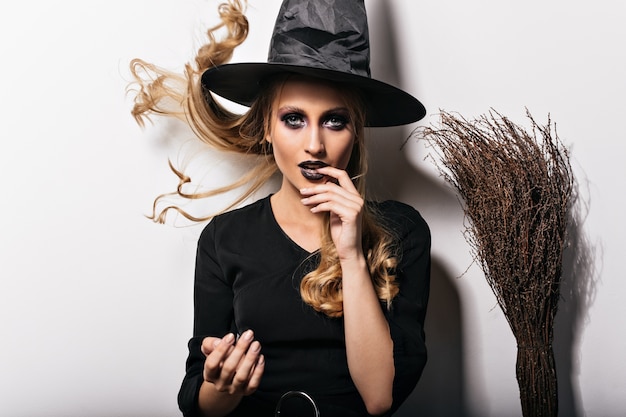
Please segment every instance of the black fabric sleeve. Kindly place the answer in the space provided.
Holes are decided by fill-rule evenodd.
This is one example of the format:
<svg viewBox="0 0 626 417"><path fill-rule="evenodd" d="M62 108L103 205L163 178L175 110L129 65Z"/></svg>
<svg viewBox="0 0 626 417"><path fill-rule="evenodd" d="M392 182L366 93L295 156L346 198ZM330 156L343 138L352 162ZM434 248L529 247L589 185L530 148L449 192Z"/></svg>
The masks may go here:
<svg viewBox="0 0 626 417"><path fill-rule="evenodd" d="M203 381L203 371L205 356L201 351L202 340L207 336L222 337L227 333L233 331L232 325L233 319L233 294L231 285L223 275L218 260L217 225L215 219L205 227L201 234L198 243L196 258L194 290L194 325L193 336L188 344L189 353L186 363L186 372L178 396L178 404L185 417L194 417L199 415L198 406L198 394Z"/></svg>
<svg viewBox="0 0 626 417"><path fill-rule="evenodd" d="M424 324L429 295L430 281L430 257L431 237L428 225L418 212L410 206L396 202L388 202L394 205L394 215L389 224L397 233L400 245L400 257L396 275L399 285L399 293L394 299L386 314L394 344L394 352L395 374L393 392L394 399L391 413L395 412L415 388L425 366L427 357L425 341Z"/></svg>

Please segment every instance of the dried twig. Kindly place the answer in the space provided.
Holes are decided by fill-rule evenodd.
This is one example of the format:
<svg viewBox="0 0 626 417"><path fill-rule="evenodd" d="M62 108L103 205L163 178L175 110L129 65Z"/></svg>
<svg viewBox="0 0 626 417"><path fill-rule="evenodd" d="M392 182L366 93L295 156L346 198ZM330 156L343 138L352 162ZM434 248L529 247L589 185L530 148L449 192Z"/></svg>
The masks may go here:
<svg viewBox="0 0 626 417"><path fill-rule="evenodd" d="M468 224L466 236L509 324L518 343L517 376L524 416L557 416L558 405L556 372L552 347L554 319L557 309L567 217L573 182L568 153L559 140L550 118L545 126L538 125L527 110L527 115L533 125L530 133L493 110L473 121L442 111L440 127L425 127L417 133L433 145L439 158L434 158L442 175L460 194Z"/></svg>

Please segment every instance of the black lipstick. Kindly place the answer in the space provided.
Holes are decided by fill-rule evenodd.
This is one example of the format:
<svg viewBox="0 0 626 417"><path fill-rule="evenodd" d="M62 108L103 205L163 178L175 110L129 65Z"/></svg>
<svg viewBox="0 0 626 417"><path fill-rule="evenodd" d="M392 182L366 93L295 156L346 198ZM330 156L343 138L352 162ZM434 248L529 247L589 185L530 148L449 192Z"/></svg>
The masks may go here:
<svg viewBox="0 0 626 417"><path fill-rule="evenodd" d="M316 160L307 160L309 161L304 161L297 165L300 167L302 175L307 179L314 181L321 180L325 176L317 172L317 169L322 168L329 165L324 162Z"/></svg>

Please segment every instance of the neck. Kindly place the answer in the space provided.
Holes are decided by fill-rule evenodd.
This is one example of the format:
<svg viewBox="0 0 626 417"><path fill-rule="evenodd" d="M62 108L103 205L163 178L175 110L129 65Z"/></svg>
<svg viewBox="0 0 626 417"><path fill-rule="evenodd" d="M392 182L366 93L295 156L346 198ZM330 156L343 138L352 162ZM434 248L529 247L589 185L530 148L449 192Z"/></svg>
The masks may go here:
<svg viewBox="0 0 626 417"><path fill-rule="evenodd" d="M283 187L273 195L271 199L272 207L276 215L286 222L293 223L298 223L304 226L321 228L325 216L321 213L312 213L309 207L304 205L301 201L302 197L299 190L289 189Z"/></svg>
<svg viewBox="0 0 626 417"><path fill-rule="evenodd" d="M288 192L282 187L277 193L272 196L270 200L274 216L277 222L285 234L293 241L301 247L311 253L319 249L321 244L321 239L324 222L325 213L312 213L308 207L302 204L299 191L292 192Z"/></svg>

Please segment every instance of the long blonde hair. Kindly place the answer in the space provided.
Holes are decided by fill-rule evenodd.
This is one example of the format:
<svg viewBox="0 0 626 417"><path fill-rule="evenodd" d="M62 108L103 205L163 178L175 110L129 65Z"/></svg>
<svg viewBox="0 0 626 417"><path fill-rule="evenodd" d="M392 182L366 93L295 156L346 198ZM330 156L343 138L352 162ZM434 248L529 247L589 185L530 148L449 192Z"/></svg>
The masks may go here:
<svg viewBox="0 0 626 417"><path fill-rule="evenodd" d="M256 160L253 166L246 174L231 184L204 192L186 192L184 186L191 182L191 178L170 163L170 167L180 180L176 192L159 195L154 201L151 219L164 224L168 212L173 209L195 223L205 221L240 204L263 186L277 170L270 146L266 140L274 97L285 77L276 77L265 82L261 92L248 111L240 115L228 111L201 87L200 78L203 72L209 68L227 63L231 59L234 49L244 41L248 34L248 22L245 16L245 4L238 0L229 0L218 7L221 23L207 30L208 42L199 48L194 65L187 63L183 74L176 74L139 59L131 60L130 69L135 81L128 88L136 93L131 113L141 127L151 115L174 117L186 122L201 141L219 150L248 155ZM397 263L396 240L392 232L382 225L374 208L367 204L363 216L363 248L378 297L389 306L399 290L394 274ZM316 310L332 317L339 317L343 315L341 267L331 238L328 218L323 232L319 266L302 279L300 289L303 300ZM364 135L365 115L357 92L338 86L343 89L355 130L356 140L347 170L360 194L365 198L365 175L367 168ZM172 194L191 200L206 198L244 187L244 191L227 208L203 217L197 217L173 204L157 211L158 203L166 196ZM224 28L227 34L219 40L216 35Z"/></svg>

